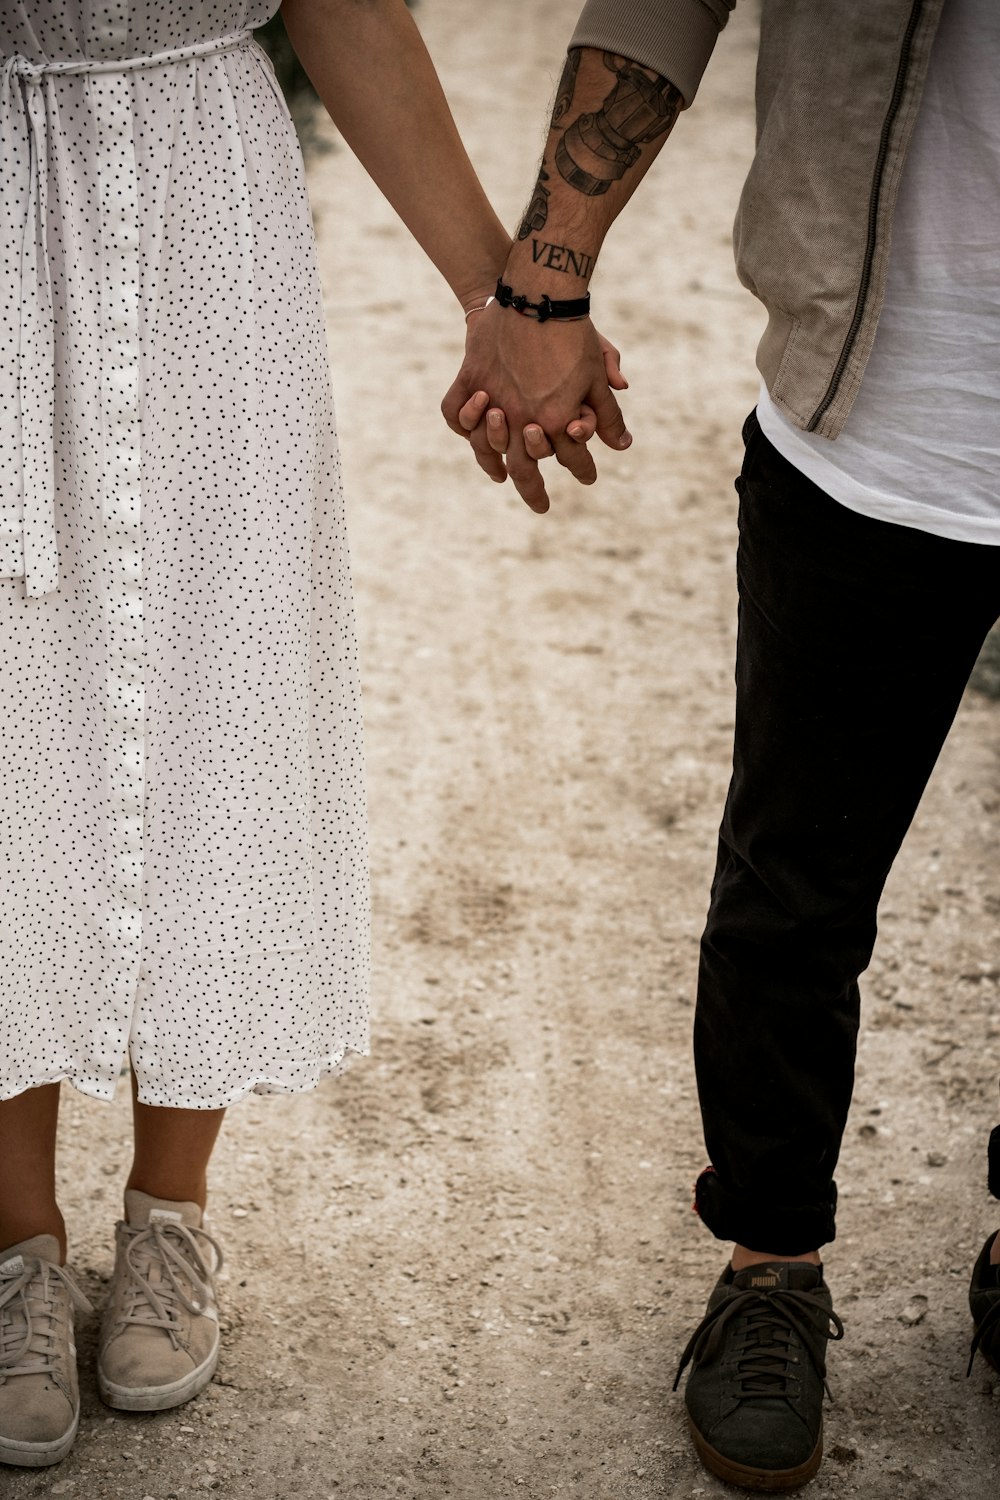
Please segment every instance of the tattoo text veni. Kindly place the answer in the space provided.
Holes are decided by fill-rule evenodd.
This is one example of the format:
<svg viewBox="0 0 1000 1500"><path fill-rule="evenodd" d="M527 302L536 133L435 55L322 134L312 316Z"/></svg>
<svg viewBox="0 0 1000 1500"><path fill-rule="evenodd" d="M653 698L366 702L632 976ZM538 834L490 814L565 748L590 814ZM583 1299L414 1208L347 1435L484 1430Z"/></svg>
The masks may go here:
<svg viewBox="0 0 1000 1500"><path fill-rule="evenodd" d="M543 264L546 268L578 276L585 279L589 278L594 264L594 257L583 252L577 251L565 246L539 240L532 237L532 252L533 262Z"/></svg>

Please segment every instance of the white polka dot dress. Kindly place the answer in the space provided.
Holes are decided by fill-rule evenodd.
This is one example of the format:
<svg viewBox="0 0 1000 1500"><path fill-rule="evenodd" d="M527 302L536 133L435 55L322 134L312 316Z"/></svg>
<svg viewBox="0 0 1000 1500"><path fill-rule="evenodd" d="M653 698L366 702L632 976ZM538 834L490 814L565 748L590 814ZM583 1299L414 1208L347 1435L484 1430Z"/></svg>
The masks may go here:
<svg viewBox="0 0 1000 1500"><path fill-rule="evenodd" d="M342 494L319 273L300 145L268 57L251 33L277 11L275 0L209 0L175 5L153 0L0 0L0 1100L62 1078L93 1098L111 1099L127 1052L147 1104L218 1108L249 1094L303 1091L368 1049L369 906L358 671Z"/></svg>

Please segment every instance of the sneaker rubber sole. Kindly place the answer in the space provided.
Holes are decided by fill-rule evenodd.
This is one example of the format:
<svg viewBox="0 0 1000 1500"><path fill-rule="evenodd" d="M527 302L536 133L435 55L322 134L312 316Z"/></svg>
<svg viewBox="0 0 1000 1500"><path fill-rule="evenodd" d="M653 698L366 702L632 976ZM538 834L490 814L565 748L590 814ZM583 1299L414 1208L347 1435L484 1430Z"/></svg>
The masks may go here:
<svg viewBox="0 0 1000 1500"><path fill-rule="evenodd" d="M775 1491L790 1490L806 1483L813 1478L820 1468L823 1454L822 1433L812 1454L804 1463L793 1468L778 1470L764 1470L742 1465L718 1453L704 1438L689 1415L688 1424L693 1442L704 1467L728 1484L758 1491Z"/></svg>
<svg viewBox="0 0 1000 1500"><path fill-rule="evenodd" d="M98 1391L103 1402L114 1409L129 1411L162 1411L181 1405L196 1395L210 1382L218 1363L220 1344L219 1339L205 1361L183 1378L168 1384L145 1387L124 1387L107 1380L98 1365L97 1374Z"/></svg>
<svg viewBox="0 0 1000 1500"><path fill-rule="evenodd" d="M61 1462L69 1453L75 1440L79 1423L78 1411L69 1429L59 1438L40 1443L22 1442L0 1436L0 1464L19 1467L34 1468L46 1467Z"/></svg>

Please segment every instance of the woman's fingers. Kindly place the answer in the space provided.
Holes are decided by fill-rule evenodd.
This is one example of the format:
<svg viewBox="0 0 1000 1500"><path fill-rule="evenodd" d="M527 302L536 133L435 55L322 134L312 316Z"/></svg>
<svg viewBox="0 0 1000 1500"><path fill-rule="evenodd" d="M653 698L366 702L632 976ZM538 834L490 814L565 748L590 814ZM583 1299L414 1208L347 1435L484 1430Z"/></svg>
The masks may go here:
<svg viewBox="0 0 1000 1500"><path fill-rule="evenodd" d="M583 443L589 442L596 432L597 421L596 414L590 406L583 404L580 411L580 417L568 425L567 430L568 435L575 441Z"/></svg>
<svg viewBox="0 0 1000 1500"><path fill-rule="evenodd" d="M554 449L541 427L536 424L529 424L523 429L523 434L526 451L531 458L537 461L553 455Z"/></svg>
<svg viewBox="0 0 1000 1500"><path fill-rule="evenodd" d="M522 480L533 470L531 490L538 489L539 495L524 496L534 509L545 490L535 477L538 462L554 456L584 484L594 483L596 468L586 446L596 432L599 418L593 408L583 403L578 418L569 424L565 435L559 434L552 442L538 423L529 423L522 430L524 456L530 461ZM504 460L511 446L511 437L505 414L500 408L489 407L487 393L475 392L458 412L458 422L469 439L479 465L494 481L501 482L508 476Z"/></svg>
<svg viewBox="0 0 1000 1500"><path fill-rule="evenodd" d="M509 445L509 432L505 412L498 408L489 408L486 419L486 427L487 439L490 447L496 454L505 454Z"/></svg>
<svg viewBox="0 0 1000 1500"><path fill-rule="evenodd" d="M458 411L458 423L463 433L469 440L479 465L495 482L504 482L507 477L503 456L508 445L508 437L505 414L498 409L488 410L489 398L486 392L479 391L474 393Z"/></svg>
<svg viewBox="0 0 1000 1500"><path fill-rule="evenodd" d="M471 433L478 425L489 403L488 393L480 391L473 394L461 408L458 414L458 420L461 427L466 434Z"/></svg>

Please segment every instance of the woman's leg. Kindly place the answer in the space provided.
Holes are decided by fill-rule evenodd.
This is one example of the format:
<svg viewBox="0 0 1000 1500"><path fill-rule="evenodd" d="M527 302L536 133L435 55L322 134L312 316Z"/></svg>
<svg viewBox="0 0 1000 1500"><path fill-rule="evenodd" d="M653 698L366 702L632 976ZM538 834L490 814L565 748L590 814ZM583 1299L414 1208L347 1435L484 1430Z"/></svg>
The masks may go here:
<svg viewBox="0 0 1000 1500"><path fill-rule="evenodd" d="M134 1157L126 1188L139 1190L153 1197L178 1202L195 1202L204 1211L207 1191L207 1168L226 1109L204 1110L151 1106L139 1102L134 1071L131 1077L133 1099Z"/></svg>
<svg viewBox="0 0 1000 1500"><path fill-rule="evenodd" d="M125 1214L116 1228L115 1265L102 1325L97 1371L101 1399L114 1408L133 1411L167 1410L188 1400L209 1383L219 1354L219 1327L214 1285L218 1245L203 1227L207 1169L225 1111L150 1106L139 1102L137 1080L132 1072L134 1158L125 1193Z"/></svg>
<svg viewBox="0 0 1000 1500"><path fill-rule="evenodd" d="M55 1153L60 1084L54 1083L30 1089L0 1104L0 1251L36 1235L52 1233L59 1241L61 1262L66 1258L66 1234L64 1221L56 1202L55 1189Z"/></svg>

